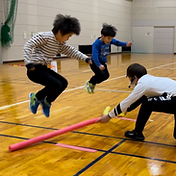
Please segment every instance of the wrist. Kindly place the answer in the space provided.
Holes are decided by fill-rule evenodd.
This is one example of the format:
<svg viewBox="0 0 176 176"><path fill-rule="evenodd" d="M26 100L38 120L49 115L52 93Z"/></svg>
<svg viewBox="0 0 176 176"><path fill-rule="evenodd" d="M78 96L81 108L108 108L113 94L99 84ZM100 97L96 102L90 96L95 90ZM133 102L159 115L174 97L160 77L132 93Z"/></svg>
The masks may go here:
<svg viewBox="0 0 176 176"><path fill-rule="evenodd" d="M114 110L113 110L108 113L108 114L111 119L115 117L117 115L114 114Z"/></svg>
<svg viewBox="0 0 176 176"><path fill-rule="evenodd" d="M91 59L90 58L86 58L85 62L88 63Z"/></svg>
<svg viewBox="0 0 176 176"><path fill-rule="evenodd" d="M110 119L112 119L112 117L108 114L107 114Z"/></svg>

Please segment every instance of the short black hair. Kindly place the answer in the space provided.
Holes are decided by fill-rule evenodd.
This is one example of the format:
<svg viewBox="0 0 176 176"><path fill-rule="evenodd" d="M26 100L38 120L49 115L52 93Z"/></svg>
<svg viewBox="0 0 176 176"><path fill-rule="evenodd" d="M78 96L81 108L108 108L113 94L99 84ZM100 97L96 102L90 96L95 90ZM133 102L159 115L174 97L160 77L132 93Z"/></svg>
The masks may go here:
<svg viewBox="0 0 176 176"><path fill-rule="evenodd" d="M103 23L102 27L103 27L101 31L101 34L105 35L103 36L108 36L115 37L116 35L117 30L114 26L106 24L107 23Z"/></svg>
<svg viewBox="0 0 176 176"><path fill-rule="evenodd" d="M60 31L62 35L67 35L65 34L71 33L73 32L74 34L79 35L81 30L80 24L78 19L74 17L72 17L69 15L65 15L65 16L61 14L57 14L59 15L56 15L53 25L52 33L53 32L55 34L59 32L57 31Z"/></svg>
<svg viewBox="0 0 176 176"><path fill-rule="evenodd" d="M137 63L134 63L130 65L127 69L127 75L128 77L132 77L137 76L135 77L140 78L144 75L147 74L147 71L145 67Z"/></svg>

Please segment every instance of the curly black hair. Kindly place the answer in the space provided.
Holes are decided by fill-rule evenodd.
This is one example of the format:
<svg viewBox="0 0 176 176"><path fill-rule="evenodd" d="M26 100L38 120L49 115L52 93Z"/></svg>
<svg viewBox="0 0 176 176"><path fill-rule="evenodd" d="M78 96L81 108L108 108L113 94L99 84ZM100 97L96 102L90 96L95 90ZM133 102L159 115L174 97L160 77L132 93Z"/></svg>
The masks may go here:
<svg viewBox="0 0 176 176"><path fill-rule="evenodd" d="M59 32L57 31L60 31L62 35L67 35L65 34L71 33L73 32L74 34L79 35L81 30L80 24L78 19L74 17L72 17L69 15L65 15L65 16L61 14L57 14L59 15L56 15L53 25L52 33L53 32L55 34Z"/></svg>
<svg viewBox="0 0 176 176"><path fill-rule="evenodd" d="M108 36L115 37L116 35L117 30L114 26L106 24L107 23L103 23L102 27L103 27L101 31L101 34L105 35L103 36Z"/></svg>

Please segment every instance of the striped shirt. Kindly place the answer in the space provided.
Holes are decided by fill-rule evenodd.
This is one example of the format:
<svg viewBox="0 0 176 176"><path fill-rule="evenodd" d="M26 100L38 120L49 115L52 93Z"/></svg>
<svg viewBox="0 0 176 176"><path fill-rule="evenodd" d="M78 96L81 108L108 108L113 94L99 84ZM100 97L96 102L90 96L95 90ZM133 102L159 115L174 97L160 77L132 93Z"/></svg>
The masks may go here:
<svg viewBox="0 0 176 176"><path fill-rule="evenodd" d="M52 31L48 31L50 32L41 32L37 34L28 41L24 46L24 58L25 65L32 64L39 64L46 65L50 64L53 59L53 57L59 53L62 54L66 55L69 57L84 61L89 57L85 55L71 46L66 44L64 41L64 43L60 43L60 42L56 40L55 36Z"/></svg>

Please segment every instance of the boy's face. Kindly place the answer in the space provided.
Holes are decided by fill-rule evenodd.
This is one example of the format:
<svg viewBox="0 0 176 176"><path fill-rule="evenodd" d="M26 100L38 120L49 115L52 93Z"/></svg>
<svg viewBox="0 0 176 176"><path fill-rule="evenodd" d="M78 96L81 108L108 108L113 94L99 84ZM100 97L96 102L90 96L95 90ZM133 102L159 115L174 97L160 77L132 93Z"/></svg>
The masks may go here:
<svg viewBox="0 0 176 176"><path fill-rule="evenodd" d="M138 79L135 75L134 77L128 77L129 81L131 87L135 87L137 85Z"/></svg>
<svg viewBox="0 0 176 176"><path fill-rule="evenodd" d="M101 37L101 41L105 43L106 44L110 43L112 41L113 37L111 36L104 36L102 33Z"/></svg>
<svg viewBox="0 0 176 176"><path fill-rule="evenodd" d="M60 31L54 36L56 36L56 40L60 42L61 43L65 42L65 41L69 40L69 39L74 33L73 32L63 35L62 34Z"/></svg>

